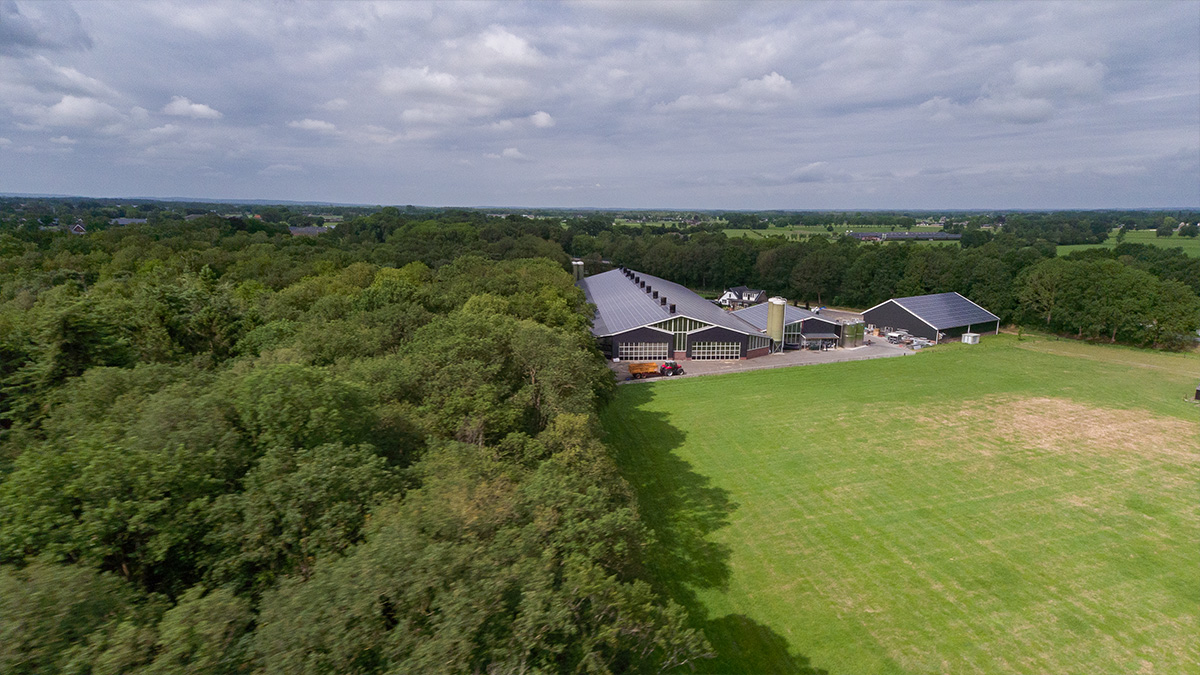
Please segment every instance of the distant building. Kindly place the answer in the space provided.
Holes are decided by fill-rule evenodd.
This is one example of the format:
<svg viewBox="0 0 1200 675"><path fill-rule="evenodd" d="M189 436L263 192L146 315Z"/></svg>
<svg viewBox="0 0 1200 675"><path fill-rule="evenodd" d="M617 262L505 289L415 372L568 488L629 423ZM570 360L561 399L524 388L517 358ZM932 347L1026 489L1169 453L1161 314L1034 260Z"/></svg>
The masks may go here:
<svg viewBox="0 0 1200 675"><path fill-rule="evenodd" d="M72 233L81 235L87 233L87 229L81 221L78 221L70 227L68 231Z"/></svg>
<svg viewBox="0 0 1200 675"><path fill-rule="evenodd" d="M288 229L293 236L317 236L331 230L333 228L320 226L292 226Z"/></svg>
<svg viewBox="0 0 1200 675"><path fill-rule="evenodd" d="M889 241L920 240L948 241L961 239L961 235L942 232L914 232L910 231L888 232L858 232L848 231L845 235L863 241Z"/></svg>
<svg viewBox="0 0 1200 675"><path fill-rule="evenodd" d="M726 290L718 299L718 303L723 306L737 308L747 307L765 302L767 298L765 290L753 289L743 286L738 286Z"/></svg>
<svg viewBox="0 0 1200 675"><path fill-rule="evenodd" d="M123 226L135 224L144 224L148 222L146 218L123 218L116 218L109 221L111 225Z"/></svg>

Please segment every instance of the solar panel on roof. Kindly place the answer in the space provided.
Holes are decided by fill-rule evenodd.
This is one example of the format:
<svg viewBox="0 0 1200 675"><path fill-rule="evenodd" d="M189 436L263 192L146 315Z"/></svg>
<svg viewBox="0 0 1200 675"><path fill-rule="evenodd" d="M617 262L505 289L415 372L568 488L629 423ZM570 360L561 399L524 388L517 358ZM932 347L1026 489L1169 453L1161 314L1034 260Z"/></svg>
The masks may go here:
<svg viewBox="0 0 1200 675"><path fill-rule="evenodd" d="M897 304L911 312L938 330L943 330L973 324L998 321L998 317L956 292L944 293L893 299Z"/></svg>

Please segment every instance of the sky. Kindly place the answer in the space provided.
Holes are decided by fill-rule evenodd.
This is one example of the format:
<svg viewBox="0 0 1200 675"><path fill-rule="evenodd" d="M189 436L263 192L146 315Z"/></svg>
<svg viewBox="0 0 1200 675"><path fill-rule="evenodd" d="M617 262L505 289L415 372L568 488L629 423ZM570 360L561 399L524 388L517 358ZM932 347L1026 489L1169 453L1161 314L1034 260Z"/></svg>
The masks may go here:
<svg viewBox="0 0 1200 675"><path fill-rule="evenodd" d="M1200 206L1200 2L701 2L578 1L574 2L0 2L0 192L117 197L264 199L395 205L703 209L1084 209Z"/></svg>

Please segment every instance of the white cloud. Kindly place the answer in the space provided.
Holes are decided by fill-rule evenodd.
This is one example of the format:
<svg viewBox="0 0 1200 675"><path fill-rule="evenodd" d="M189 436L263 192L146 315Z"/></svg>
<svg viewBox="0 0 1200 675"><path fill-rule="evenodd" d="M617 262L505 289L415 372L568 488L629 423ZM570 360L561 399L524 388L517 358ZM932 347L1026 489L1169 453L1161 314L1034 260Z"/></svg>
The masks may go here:
<svg viewBox="0 0 1200 675"><path fill-rule="evenodd" d="M1031 124L1045 121L1051 118L1055 112L1055 105L1048 100L1040 98L1025 98L1013 96L1000 98L992 97L976 99L972 107L981 114L1001 121L1022 124Z"/></svg>
<svg viewBox="0 0 1200 675"><path fill-rule="evenodd" d="M943 121L963 117L981 117L1012 124L1035 124L1050 120L1062 111L1087 100L1096 98L1103 93L1103 80L1107 70L1102 63L1088 63L1075 59L1069 59L1037 64L1024 60L1016 62L1007 75L984 84L980 95L968 103L960 104L947 97L937 96L922 103L918 108L935 121Z"/></svg>
<svg viewBox="0 0 1200 675"><path fill-rule="evenodd" d="M291 128L312 131L329 134L337 133L337 127L333 124L326 121L306 118L298 121L288 121L287 126Z"/></svg>
<svg viewBox="0 0 1200 675"><path fill-rule="evenodd" d="M489 51L491 59L498 60L512 64L531 65L539 63L543 58L539 51L531 46L526 40L510 32L502 27L494 26L482 34L480 41L481 45Z"/></svg>
<svg viewBox="0 0 1200 675"><path fill-rule="evenodd" d="M17 64L21 70L20 77L28 84L42 91L53 91L57 93L112 99L118 97L117 91L102 81L84 74L74 67L58 65L42 54L26 59Z"/></svg>
<svg viewBox="0 0 1200 675"><path fill-rule="evenodd" d="M1012 75L1014 88L1021 96L1031 98L1048 98L1095 95L1101 92L1103 79L1107 69L1102 63L1086 63L1080 60L1070 59L1036 65L1023 60L1014 65Z"/></svg>
<svg viewBox="0 0 1200 675"><path fill-rule="evenodd" d="M195 103L182 96L174 96L170 102L162 108L162 112L169 115L190 117L197 119L219 119L224 116L218 111L205 104Z"/></svg>
<svg viewBox="0 0 1200 675"><path fill-rule="evenodd" d="M10 147L13 143L11 139L0 137L0 148Z"/></svg>
<svg viewBox="0 0 1200 675"><path fill-rule="evenodd" d="M257 174L265 176L277 176L304 173L304 168L299 165L283 163L276 163L268 166L260 170Z"/></svg>
<svg viewBox="0 0 1200 675"><path fill-rule="evenodd" d="M518 149L514 147L509 147L498 153L489 153L484 156L491 159L501 159L522 162L528 162L533 160L524 154Z"/></svg>
<svg viewBox="0 0 1200 675"><path fill-rule="evenodd" d="M65 135L61 135L50 139L50 142L61 145L73 145L77 143L77 141Z"/></svg>
<svg viewBox="0 0 1200 675"><path fill-rule="evenodd" d="M546 128L553 127L557 121L548 113L544 111L538 111L529 116L530 121L535 127L542 128Z"/></svg>
<svg viewBox="0 0 1200 675"><path fill-rule="evenodd" d="M401 114L402 120L409 124L448 126L459 126L466 122L497 115L510 103L519 101L532 92L531 84L520 78L473 73L461 76L425 67L390 68L380 77L379 86L383 93L395 96L407 106Z"/></svg>
<svg viewBox="0 0 1200 675"><path fill-rule="evenodd" d="M380 88L384 93L405 94L427 94L457 96L462 93L462 86L458 78L451 73L433 71L427 66L419 68L409 67L388 69L380 79Z"/></svg>
<svg viewBox="0 0 1200 675"><path fill-rule="evenodd" d="M349 106L349 102L343 98L336 98L325 102L318 107L324 110L331 111L337 111L344 110Z"/></svg>
<svg viewBox="0 0 1200 675"><path fill-rule="evenodd" d="M123 116L112 106L95 98L66 95L57 103L51 106L33 105L25 105L17 107L17 112L29 119L35 127L46 126L59 126L82 127L105 125L119 121Z"/></svg>
<svg viewBox="0 0 1200 675"><path fill-rule="evenodd" d="M168 124L144 130L138 130L133 132L128 135L130 142L135 144L144 145L159 143L169 139L176 138L184 132L182 128L172 124Z"/></svg>
<svg viewBox="0 0 1200 675"><path fill-rule="evenodd" d="M685 94L668 104L660 104L654 108L660 111L696 111L713 110L742 112L763 111L769 110L789 101L795 100L798 94L796 88L790 80L776 72L772 72L756 79L743 78L733 87L720 93L704 95Z"/></svg>

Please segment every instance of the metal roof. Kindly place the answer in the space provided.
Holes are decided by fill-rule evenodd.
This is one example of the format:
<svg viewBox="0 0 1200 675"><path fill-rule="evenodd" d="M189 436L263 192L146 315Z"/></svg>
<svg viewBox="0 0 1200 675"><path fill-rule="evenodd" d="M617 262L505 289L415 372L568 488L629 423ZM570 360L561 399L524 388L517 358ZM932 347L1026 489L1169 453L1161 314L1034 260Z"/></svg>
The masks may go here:
<svg viewBox="0 0 1200 675"><path fill-rule="evenodd" d="M588 301L597 307L592 333L597 336L612 335L679 316L684 316L746 334L761 335L761 330L682 286L654 276L629 270L655 291L659 292L660 299L655 299L621 269L617 269L587 277L575 283L584 291ZM676 305L676 313L670 314L668 306L661 305L661 299L665 295L667 303Z"/></svg>
<svg viewBox="0 0 1200 675"><path fill-rule="evenodd" d="M891 299L888 302L894 302L937 330L941 330L974 324L998 321L998 317L985 309L956 292L944 293ZM882 306L885 302L864 312L864 315L877 307Z"/></svg>
<svg viewBox="0 0 1200 675"><path fill-rule="evenodd" d="M806 338L823 339L839 339L839 336L835 333L801 333L802 337Z"/></svg>
<svg viewBox="0 0 1200 675"><path fill-rule="evenodd" d="M732 312L736 316L763 330L767 328L768 312L768 303L761 303ZM829 323L838 324L836 320L826 318L805 309L784 304L784 325L790 325L808 319L815 318Z"/></svg>

